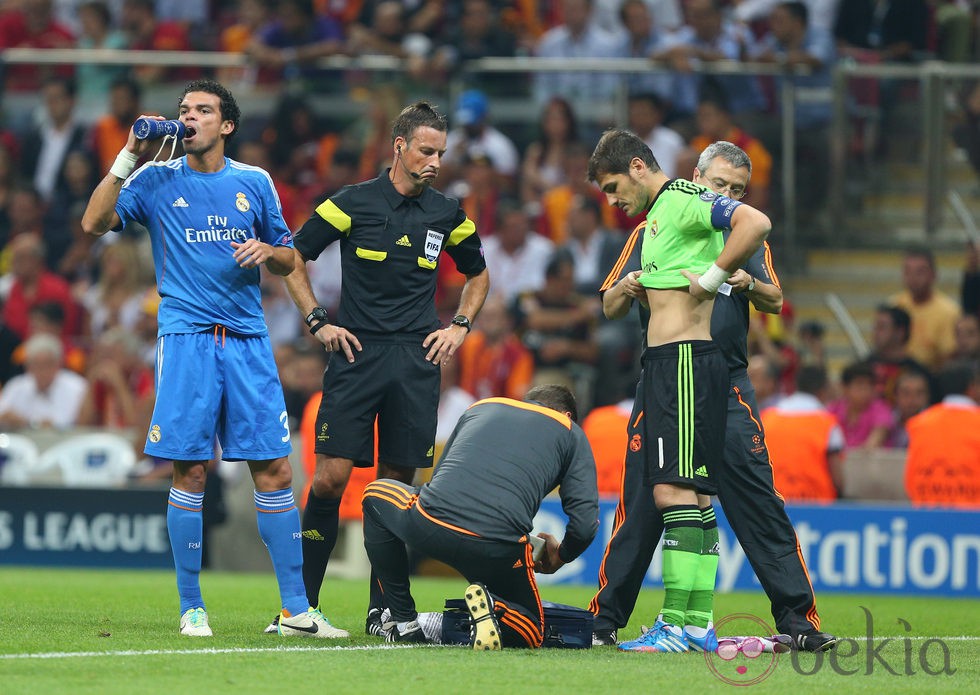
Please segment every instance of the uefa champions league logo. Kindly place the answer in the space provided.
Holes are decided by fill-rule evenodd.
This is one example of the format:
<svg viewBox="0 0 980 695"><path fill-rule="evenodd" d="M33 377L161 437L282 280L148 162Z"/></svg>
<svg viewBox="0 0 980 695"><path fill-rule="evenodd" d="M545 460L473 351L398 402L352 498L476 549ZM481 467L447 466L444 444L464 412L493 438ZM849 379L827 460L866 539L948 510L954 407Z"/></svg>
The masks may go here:
<svg viewBox="0 0 980 695"><path fill-rule="evenodd" d="M763 640L750 636L736 639L725 637L719 637L719 646L715 652L705 651L703 655L709 669L716 678L730 685L739 686L751 686L764 681L776 668L780 655L773 652L765 652ZM720 619L715 626L716 632L720 635L736 634L741 635L773 635L774 631L766 622L755 616L748 614L733 614Z"/></svg>

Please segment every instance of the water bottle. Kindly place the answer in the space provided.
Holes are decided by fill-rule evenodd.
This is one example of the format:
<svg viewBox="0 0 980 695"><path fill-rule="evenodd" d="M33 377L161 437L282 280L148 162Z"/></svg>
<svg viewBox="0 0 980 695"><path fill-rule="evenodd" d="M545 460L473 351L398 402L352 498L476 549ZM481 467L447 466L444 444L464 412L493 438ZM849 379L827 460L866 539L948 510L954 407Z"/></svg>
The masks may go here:
<svg viewBox="0 0 980 695"><path fill-rule="evenodd" d="M185 124L179 120L158 120L147 118L140 118L133 124L133 130L138 140L153 140L168 136L175 136L178 140L183 139L185 132Z"/></svg>

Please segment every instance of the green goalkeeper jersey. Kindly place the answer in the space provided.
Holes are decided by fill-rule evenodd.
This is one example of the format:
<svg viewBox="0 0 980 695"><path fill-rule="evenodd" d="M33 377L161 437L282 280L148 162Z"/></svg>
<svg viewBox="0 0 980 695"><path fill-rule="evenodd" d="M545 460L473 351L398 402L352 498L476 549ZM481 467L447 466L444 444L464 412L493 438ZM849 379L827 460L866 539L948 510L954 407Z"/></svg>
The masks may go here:
<svg viewBox="0 0 980 695"><path fill-rule="evenodd" d="M727 197L719 195L702 186L683 179L674 179L667 183L657 196L646 217L646 224L643 234L641 251L642 273L638 281L645 287L655 289L687 287L690 283L679 271L686 270L701 275L715 262L724 245L723 231L731 229L731 216L741 203Z"/></svg>

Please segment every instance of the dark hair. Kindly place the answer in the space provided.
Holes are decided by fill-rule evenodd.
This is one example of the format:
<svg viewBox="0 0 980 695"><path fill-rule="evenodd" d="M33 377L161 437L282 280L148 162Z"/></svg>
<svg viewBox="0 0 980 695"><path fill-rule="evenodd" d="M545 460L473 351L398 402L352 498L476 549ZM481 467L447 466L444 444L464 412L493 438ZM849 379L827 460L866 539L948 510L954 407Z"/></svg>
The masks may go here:
<svg viewBox="0 0 980 695"><path fill-rule="evenodd" d="M602 209L598 201L593 197L589 195L575 195L572 199L569 211L573 213L578 211L587 212L593 214L596 218L601 220Z"/></svg>
<svg viewBox="0 0 980 695"><path fill-rule="evenodd" d="M293 6L304 16L313 19L316 17L316 12L313 0L282 0L283 4L288 4Z"/></svg>
<svg viewBox="0 0 980 695"><path fill-rule="evenodd" d="M574 258L568 249L558 249L553 254L546 265L545 272L546 279L550 279L558 276L562 269L566 266L574 267Z"/></svg>
<svg viewBox="0 0 980 695"><path fill-rule="evenodd" d="M218 82L211 79L198 79L187 84L178 100L178 107L189 92L202 92L214 95L219 98L219 106L221 118L232 122L234 127L232 132L228 135L226 139L233 137L238 131L241 118L241 113L238 105L231 91Z"/></svg>
<svg viewBox="0 0 980 695"><path fill-rule="evenodd" d="M779 6L786 10L789 14L800 22L804 26L808 26L809 16L809 10L805 2L792 1L790 2L782 2Z"/></svg>
<svg viewBox="0 0 980 695"><path fill-rule="evenodd" d="M155 0L127 0L125 4L126 4L151 12L155 12Z"/></svg>
<svg viewBox="0 0 980 695"><path fill-rule="evenodd" d="M821 322L812 320L801 323L798 330L801 336L811 336L816 339L822 339L825 334L825 327Z"/></svg>
<svg viewBox="0 0 980 695"><path fill-rule="evenodd" d="M544 384L530 389L525 396L525 401L532 401L562 413L569 412L573 423L578 421L577 405L573 394L566 386L555 384Z"/></svg>
<svg viewBox="0 0 980 695"><path fill-rule="evenodd" d="M709 105L714 107L725 114L731 117L732 111L729 99L727 95L721 88L709 89L702 88L698 103L700 105Z"/></svg>
<svg viewBox="0 0 980 695"><path fill-rule="evenodd" d="M550 106L555 105L560 108L568 124L568 132L566 135L566 143L578 141L579 123L572 104L566 99L559 96L555 96L550 99L542 110L538 125L539 133L539 137L543 139L544 135L544 115Z"/></svg>
<svg viewBox="0 0 980 695"><path fill-rule="evenodd" d="M862 378L866 378L874 382L875 376L873 367L869 362L861 361L849 365L842 371L842 381L844 385L848 385L857 379Z"/></svg>
<svg viewBox="0 0 980 695"><path fill-rule="evenodd" d="M44 80L44 86L60 86L70 98L75 98L77 89L77 85L74 78L64 76L57 75L49 77Z"/></svg>
<svg viewBox="0 0 980 695"><path fill-rule="evenodd" d="M911 322L911 318L908 312L900 307L888 305L879 305L876 310L877 313L888 315L893 325L902 331L904 336L902 342L903 345L908 342L910 336Z"/></svg>
<svg viewBox="0 0 980 695"><path fill-rule="evenodd" d="M432 128L441 132L448 132L448 122L446 117L438 112L433 105L426 101L418 101L404 108L395 119L392 128L392 141L401 136L406 142L410 142L417 129L425 127Z"/></svg>
<svg viewBox="0 0 980 695"><path fill-rule="evenodd" d="M929 248L925 246L912 246L907 249L905 253L905 258L921 258L927 261L930 268L935 272L935 257L933 251Z"/></svg>
<svg viewBox="0 0 980 695"><path fill-rule="evenodd" d="M39 303L35 305L31 308L29 313L39 315L45 318L49 322L61 325L65 320L65 314L64 307L58 302L51 301Z"/></svg>
<svg viewBox="0 0 980 695"><path fill-rule="evenodd" d="M498 217L500 219L513 212L518 212L525 213L525 208L519 199L513 196L504 196L498 200L496 208Z"/></svg>
<svg viewBox="0 0 980 695"><path fill-rule="evenodd" d="M142 87L139 82L132 78L127 76L121 76L114 79L110 85L110 91L118 89L125 89L135 101L139 101L142 96Z"/></svg>
<svg viewBox="0 0 980 695"><path fill-rule="evenodd" d="M618 14L621 23L626 24L627 19L626 14L627 8L635 5L647 9L647 6L644 0L623 0L619 7Z"/></svg>
<svg viewBox="0 0 980 695"><path fill-rule="evenodd" d="M590 157L588 165L588 180L595 182L602 176L628 173L630 164L633 158L639 158L653 171L659 171L660 167L648 145L633 132L623 129L611 129L604 132Z"/></svg>
<svg viewBox="0 0 980 695"><path fill-rule="evenodd" d="M105 2L99 1L88 1L90 2L85 2L78 7L78 12L85 10L90 10L100 19L105 26L110 26L112 23L112 16L108 7Z"/></svg>
<svg viewBox="0 0 980 695"><path fill-rule="evenodd" d="M828 380L827 373L824 367L815 365L807 365L800 368L796 376L795 381L797 390L801 392L816 395L827 386Z"/></svg>
<svg viewBox="0 0 980 695"><path fill-rule="evenodd" d="M940 371L937 378L939 389L942 397L953 395L966 395L972 384L980 382L980 365L977 361L965 360L959 360L949 364Z"/></svg>
<svg viewBox="0 0 980 695"><path fill-rule="evenodd" d="M669 109L666 101L659 95L653 92L635 92L628 95L628 103L639 102L644 102L652 106L659 111L666 114Z"/></svg>

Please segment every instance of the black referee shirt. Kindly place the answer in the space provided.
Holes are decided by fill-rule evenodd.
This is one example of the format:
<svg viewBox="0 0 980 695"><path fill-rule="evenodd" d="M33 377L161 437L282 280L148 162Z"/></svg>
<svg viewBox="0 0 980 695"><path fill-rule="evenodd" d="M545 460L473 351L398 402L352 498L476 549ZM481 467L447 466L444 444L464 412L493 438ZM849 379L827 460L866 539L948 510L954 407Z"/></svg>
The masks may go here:
<svg viewBox="0 0 980 695"><path fill-rule="evenodd" d="M474 276L485 269L482 245L473 223L467 218L458 201L428 187L418 197L405 197L396 191L386 172L377 178L346 187L316 208L310 218L294 236L294 246L307 260L315 260L328 245L338 240L341 244L342 288L337 323L358 335L362 332L382 334L401 333L427 334L440 326L434 304L438 265L443 249L450 255L461 273Z"/></svg>

